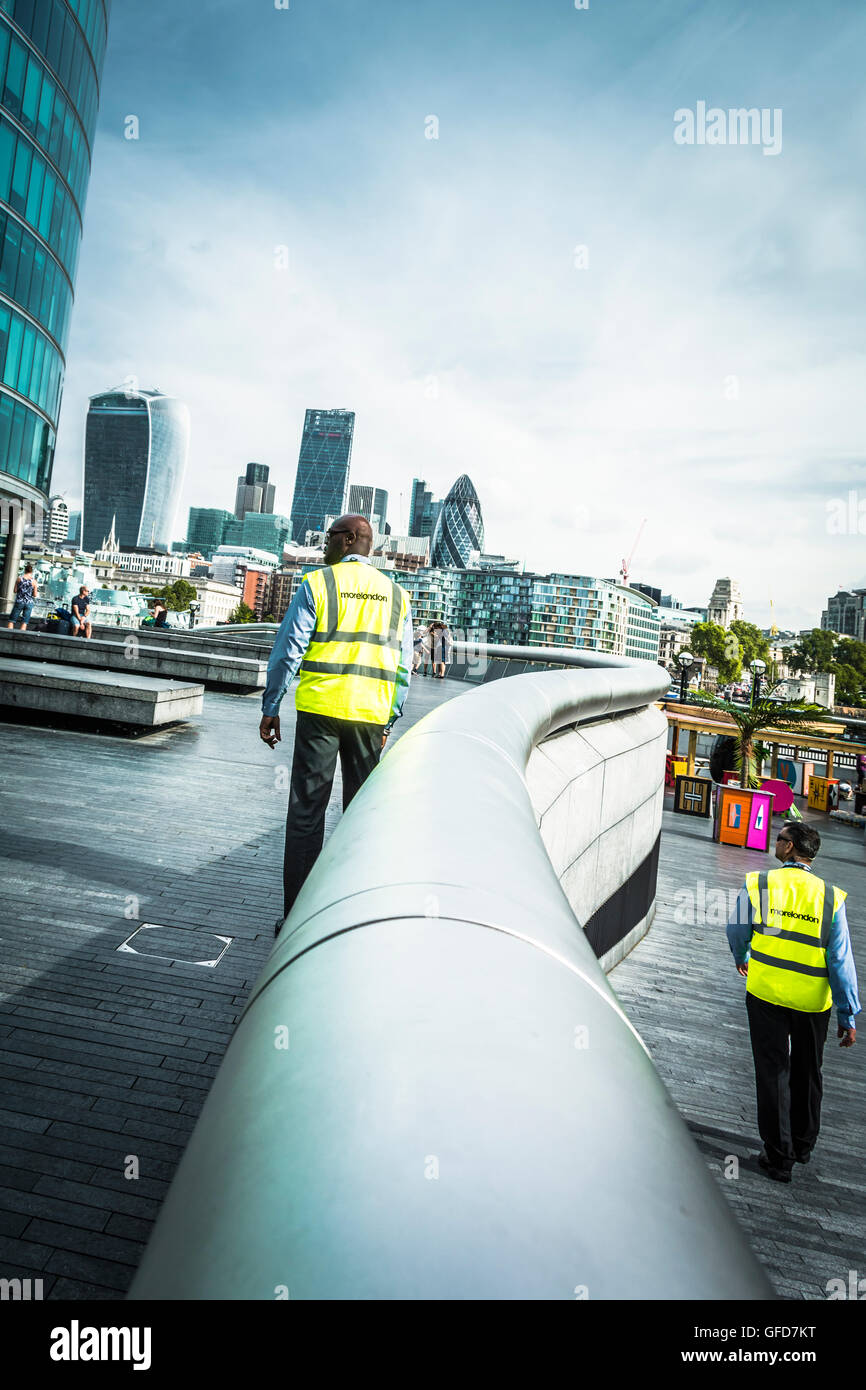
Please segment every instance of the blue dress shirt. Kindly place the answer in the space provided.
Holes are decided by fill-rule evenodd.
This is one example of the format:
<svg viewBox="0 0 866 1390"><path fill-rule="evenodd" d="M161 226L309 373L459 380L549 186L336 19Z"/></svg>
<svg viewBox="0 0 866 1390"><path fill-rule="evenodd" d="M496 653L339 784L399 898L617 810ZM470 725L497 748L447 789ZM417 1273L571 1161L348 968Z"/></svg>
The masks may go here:
<svg viewBox="0 0 866 1390"><path fill-rule="evenodd" d="M267 682L262 701L262 714L269 717L278 715L281 701L290 682L297 673L310 641L316 622L315 602L309 584L302 581L278 630L268 665ZM411 608L409 604L401 637L401 657L398 667L390 718L384 727L388 731L400 715L409 684L413 654L413 630ZM354 561L370 564L370 557L352 554L345 556L343 562Z"/></svg>
<svg viewBox="0 0 866 1390"><path fill-rule="evenodd" d="M857 981L844 900L834 915L830 930L826 956L830 987L840 1027L854 1028L854 1017L860 1010ZM734 913L726 928L728 941L737 966L745 964L749 957L749 945L754 927L752 905L745 883L739 893ZM810 866L796 861L789 861L779 867L811 871Z"/></svg>

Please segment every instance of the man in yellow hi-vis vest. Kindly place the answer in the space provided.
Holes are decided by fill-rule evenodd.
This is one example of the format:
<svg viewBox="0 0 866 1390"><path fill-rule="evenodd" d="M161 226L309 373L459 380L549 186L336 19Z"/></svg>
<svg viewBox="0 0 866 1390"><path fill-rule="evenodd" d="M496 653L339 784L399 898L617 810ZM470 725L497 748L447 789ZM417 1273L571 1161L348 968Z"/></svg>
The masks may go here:
<svg viewBox="0 0 866 1390"><path fill-rule="evenodd" d="M854 1019L860 1008L856 976L845 909L846 893L812 873L811 866L821 842L817 829L803 822L786 823L778 837L775 852L782 868L748 874L726 933L739 973L747 978L747 1008L756 1078L758 1125L765 1149L757 1161L771 1179L789 1183L794 1162L807 1163L819 1133L822 1093L822 1061L832 1003L836 1004L840 1047L852 1047L856 1036Z"/></svg>
<svg viewBox="0 0 866 1390"><path fill-rule="evenodd" d="M369 522L360 515L344 515L334 522L325 536L324 567L306 573L279 629L270 658L259 735L273 749L280 740L279 706L288 684L300 667L300 677L296 692L296 725L284 855L284 917L288 914L323 845L326 812L339 754L342 776L344 810L378 762L394 720L401 714L412 667L413 635L409 594L369 561L374 536ZM279 934L284 918L276 923L275 934Z"/></svg>

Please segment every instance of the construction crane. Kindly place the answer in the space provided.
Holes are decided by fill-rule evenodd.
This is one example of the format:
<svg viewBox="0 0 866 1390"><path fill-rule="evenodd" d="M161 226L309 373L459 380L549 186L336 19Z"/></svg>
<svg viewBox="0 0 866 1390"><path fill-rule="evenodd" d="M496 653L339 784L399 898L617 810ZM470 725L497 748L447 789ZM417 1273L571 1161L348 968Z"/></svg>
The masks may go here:
<svg viewBox="0 0 866 1390"><path fill-rule="evenodd" d="M623 584L628 587L630 565L635 553L646 522L647 518L643 518L632 546L628 558L623 558L621 563L620 574Z"/></svg>

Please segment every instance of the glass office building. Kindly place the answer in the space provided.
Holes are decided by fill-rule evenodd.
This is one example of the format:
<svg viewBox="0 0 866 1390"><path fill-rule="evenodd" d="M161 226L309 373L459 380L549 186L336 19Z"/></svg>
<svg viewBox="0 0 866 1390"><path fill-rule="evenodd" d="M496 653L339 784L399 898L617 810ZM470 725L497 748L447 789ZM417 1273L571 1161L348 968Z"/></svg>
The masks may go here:
<svg viewBox="0 0 866 1390"><path fill-rule="evenodd" d="M241 523L236 522L229 529L226 539L233 538L233 543L264 550L281 557L290 536L291 524L287 517L277 514L248 512Z"/></svg>
<svg viewBox="0 0 866 1390"><path fill-rule="evenodd" d="M110 5L107 0L0 0L0 502L23 504L26 521L47 506L85 201L89 178ZM8 535L0 536L2 596L5 601L16 577L22 529L14 523Z"/></svg>
<svg viewBox="0 0 866 1390"><path fill-rule="evenodd" d="M291 512L292 539L302 546L308 531L322 531L327 516L337 517L345 512L355 419L355 412L341 409L325 410L307 409L305 417Z"/></svg>
<svg viewBox="0 0 866 1390"><path fill-rule="evenodd" d="M436 523L431 546L431 562L433 566L465 569L469 563L470 553L483 551L484 530L479 499L472 483L467 475L461 475L448 493Z"/></svg>
<svg viewBox="0 0 866 1390"><path fill-rule="evenodd" d="M245 474L238 477L235 506L235 517L241 521L249 512L272 514L274 510L275 492L275 485L269 482L269 467L252 461L246 467Z"/></svg>
<svg viewBox="0 0 866 1390"><path fill-rule="evenodd" d="M234 514L223 509L191 507L189 512L186 541L183 547L186 553L197 552L208 558L225 541L227 528L235 519ZM175 545L174 550L181 549Z"/></svg>
<svg viewBox="0 0 866 1390"><path fill-rule="evenodd" d="M410 508L409 535L418 537L432 536L434 530L443 506L442 500L433 500L432 491L426 488L425 480L413 479Z"/></svg>
<svg viewBox="0 0 866 1390"><path fill-rule="evenodd" d="M83 550L99 550L113 523L120 549L147 546L167 550L172 540L178 503L186 467L189 438L189 410L183 402L159 392L117 388L90 398L85 437L83 524Z"/></svg>

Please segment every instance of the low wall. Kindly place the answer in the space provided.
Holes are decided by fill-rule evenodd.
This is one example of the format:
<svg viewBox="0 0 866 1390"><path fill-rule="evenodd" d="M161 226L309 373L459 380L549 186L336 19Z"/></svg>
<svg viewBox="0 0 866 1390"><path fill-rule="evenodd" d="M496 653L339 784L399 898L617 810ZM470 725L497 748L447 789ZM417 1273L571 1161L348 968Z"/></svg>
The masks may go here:
<svg viewBox="0 0 866 1390"><path fill-rule="evenodd" d="M244 655L226 655L190 646L183 647L142 640L132 631L121 641L116 632L111 640L82 638L46 633L0 629L0 655L22 660L55 662L131 675L149 675L174 679L199 681L206 685L244 692L262 689L266 681L266 662Z"/></svg>
<svg viewBox="0 0 866 1390"><path fill-rule="evenodd" d="M649 928L654 910L658 850L664 798L664 760L667 720L657 708L649 707L637 712L564 731L534 746L525 771L542 838L566 896L605 972L613 968Z"/></svg>
<svg viewBox="0 0 866 1390"><path fill-rule="evenodd" d="M202 713L204 687L200 684L136 675L100 672L55 663L20 661L0 656L0 705L52 714L121 724L137 728L154 728L194 717Z"/></svg>
<svg viewBox="0 0 866 1390"><path fill-rule="evenodd" d="M569 868L612 834L613 879L583 882L588 904L636 879L631 850L651 837L656 781L665 760L656 715L641 715L667 684L667 674L647 663L605 662L583 656L582 668L493 682L437 707L391 748L339 822L302 890L245 1008L161 1211L130 1295L132 1299L675 1299L763 1299L773 1294L639 1038L623 1012L563 891ZM576 833L556 804L564 794L586 824ZM571 884L580 921L594 920L578 900L578 873ZM603 812L590 816L592 795L601 796ZM554 736L578 724L577 739Z"/></svg>

